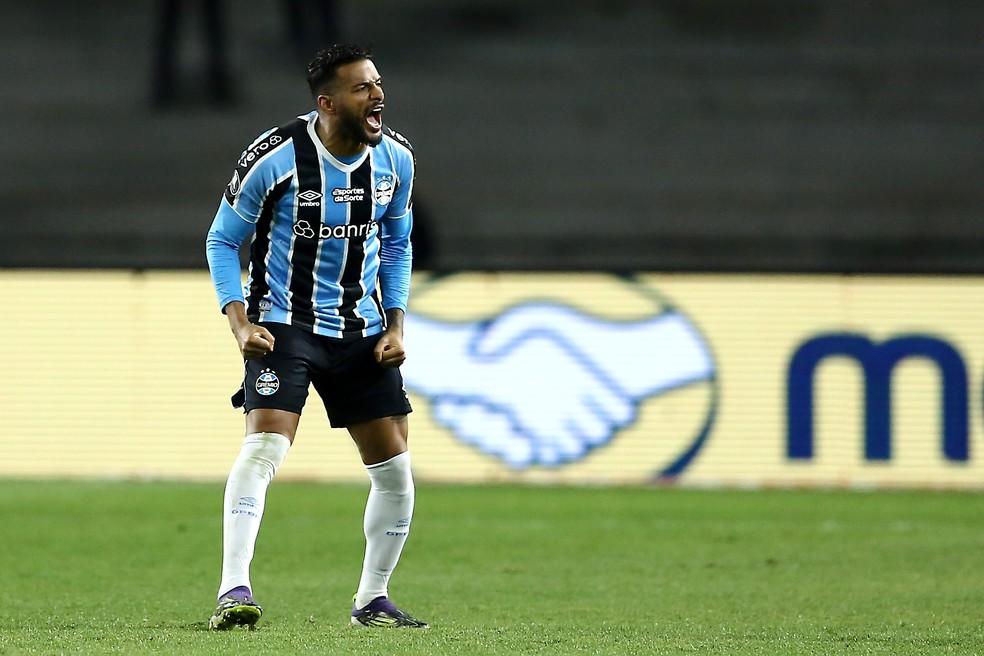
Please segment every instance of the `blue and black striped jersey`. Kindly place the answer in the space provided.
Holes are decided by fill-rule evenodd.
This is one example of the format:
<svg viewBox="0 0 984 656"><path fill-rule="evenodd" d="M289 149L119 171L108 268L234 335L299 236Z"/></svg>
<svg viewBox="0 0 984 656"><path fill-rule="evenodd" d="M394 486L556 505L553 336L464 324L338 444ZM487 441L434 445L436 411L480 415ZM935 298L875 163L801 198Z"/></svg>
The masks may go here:
<svg viewBox="0 0 984 656"><path fill-rule="evenodd" d="M382 142L346 162L326 150L314 129L317 113L312 112L261 135L244 150L224 194L207 239L209 265L222 308L236 299L245 302L250 320L289 324L330 337L375 335L385 327L384 309L407 307L411 258L412 197L415 164L411 145L402 135L385 126ZM240 288L237 248L252 233L248 279L244 288ZM230 256L235 258L235 281L230 280Z"/></svg>

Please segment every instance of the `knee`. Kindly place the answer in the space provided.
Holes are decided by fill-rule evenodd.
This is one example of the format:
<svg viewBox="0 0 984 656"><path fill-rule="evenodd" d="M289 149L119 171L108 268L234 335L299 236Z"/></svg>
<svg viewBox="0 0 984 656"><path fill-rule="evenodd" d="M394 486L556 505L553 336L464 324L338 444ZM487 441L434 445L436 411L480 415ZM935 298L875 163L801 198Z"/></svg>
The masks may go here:
<svg viewBox="0 0 984 656"><path fill-rule="evenodd" d="M415 490L412 476L408 470L405 476L394 482L393 487L386 491L390 494L390 495L397 499L402 500L413 497Z"/></svg>
<svg viewBox="0 0 984 656"><path fill-rule="evenodd" d="M404 471L394 472L389 476L382 477L374 482L377 489L396 499L403 499L407 497L412 497L414 493L414 482L409 467Z"/></svg>
<svg viewBox="0 0 984 656"><path fill-rule="evenodd" d="M404 452L384 462L377 466L368 468L371 481L373 488L396 500L400 500L414 496L414 486L411 468L409 452Z"/></svg>
<svg viewBox="0 0 984 656"><path fill-rule="evenodd" d="M248 434L244 441L238 458L234 466L234 470L245 470L264 477L269 481L273 478L277 470L283 462L290 446L290 440L285 436L277 433L261 432Z"/></svg>

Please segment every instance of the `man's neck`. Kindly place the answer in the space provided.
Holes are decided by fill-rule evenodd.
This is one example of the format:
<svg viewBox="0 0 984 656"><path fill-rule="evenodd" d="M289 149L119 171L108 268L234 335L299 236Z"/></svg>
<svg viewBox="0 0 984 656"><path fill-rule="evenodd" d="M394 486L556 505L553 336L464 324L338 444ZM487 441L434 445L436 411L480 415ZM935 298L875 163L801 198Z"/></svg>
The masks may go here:
<svg viewBox="0 0 984 656"><path fill-rule="evenodd" d="M351 157L361 154L366 147L366 145L360 142L342 137L338 132L329 130L327 123L320 115L316 118L315 131L318 137L328 152L338 157Z"/></svg>

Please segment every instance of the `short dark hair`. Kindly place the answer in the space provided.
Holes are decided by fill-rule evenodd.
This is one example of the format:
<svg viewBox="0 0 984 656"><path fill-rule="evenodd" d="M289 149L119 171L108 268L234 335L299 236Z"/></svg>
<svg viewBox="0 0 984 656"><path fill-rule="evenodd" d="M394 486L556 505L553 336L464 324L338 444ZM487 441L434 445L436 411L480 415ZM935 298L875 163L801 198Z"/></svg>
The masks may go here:
<svg viewBox="0 0 984 656"><path fill-rule="evenodd" d="M335 44L327 48L318 51L312 61L308 64L306 77L313 97L317 97L322 89L333 80L339 66L361 60L372 60L373 54L369 47L347 44Z"/></svg>

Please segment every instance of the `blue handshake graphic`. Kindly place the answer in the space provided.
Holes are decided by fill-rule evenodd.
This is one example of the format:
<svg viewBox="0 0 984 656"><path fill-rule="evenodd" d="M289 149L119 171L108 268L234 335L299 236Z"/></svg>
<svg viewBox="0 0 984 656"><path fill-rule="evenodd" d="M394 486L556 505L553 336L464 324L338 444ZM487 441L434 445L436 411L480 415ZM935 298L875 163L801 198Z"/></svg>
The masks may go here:
<svg viewBox="0 0 984 656"><path fill-rule="evenodd" d="M430 400L434 418L463 441L515 468L562 465L582 459L593 449L610 442L619 431L635 423L642 401L714 377L713 359L697 329L685 316L671 310L637 322L603 320L562 304L531 302L512 307L484 321L455 323L412 313L406 318L406 341L410 350L424 356L410 359L403 368L407 389Z"/></svg>

